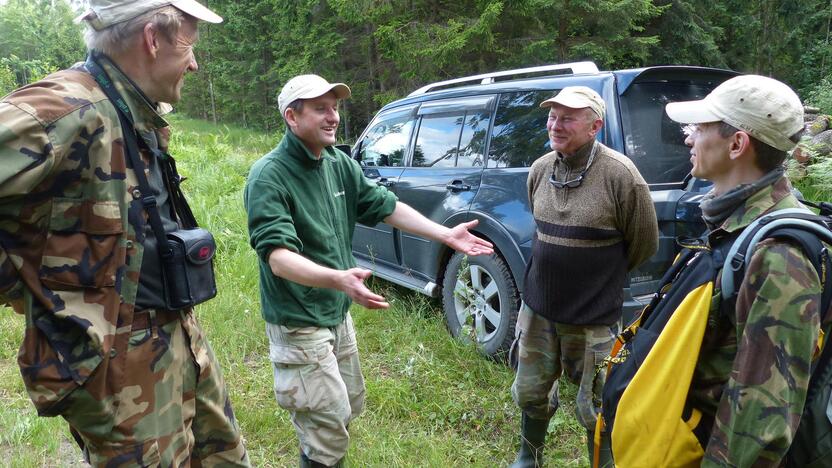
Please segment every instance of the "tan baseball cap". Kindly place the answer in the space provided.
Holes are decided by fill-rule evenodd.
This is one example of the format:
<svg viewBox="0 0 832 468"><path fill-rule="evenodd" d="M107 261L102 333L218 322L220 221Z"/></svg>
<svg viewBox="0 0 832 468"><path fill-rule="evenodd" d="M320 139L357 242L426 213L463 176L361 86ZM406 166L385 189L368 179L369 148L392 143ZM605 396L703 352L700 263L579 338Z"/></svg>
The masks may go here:
<svg viewBox="0 0 832 468"><path fill-rule="evenodd" d="M666 105L667 116L680 123L692 124L712 122L723 122L746 132L755 138L779 150L788 151L797 146L790 138L804 127L802 102L796 93L786 84L768 77L756 75L743 75L729 79L714 89L702 100L671 103Z"/></svg>
<svg viewBox="0 0 832 468"><path fill-rule="evenodd" d="M77 24L85 20L94 30L101 30L122 22L127 21L145 13L168 5L173 6L185 13L200 20L212 23L219 23L223 21L222 17L195 0L148 0L144 1L106 0L89 0L89 9L74 19Z"/></svg>
<svg viewBox="0 0 832 468"><path fill-rule="evenodd" d="M334 93L337 99L344 99L351 96L351 91L349 87L342 83L330 83L322 77L312 74L300 75L289 80L283 87L278 97L278 104L281 115L285 113L286 108L294 101L300 99L310 99L319 97L331 91Z"/></svg>
<svg viewBox="0 0 832 468"><path fill-rule="evenodd" d="M603 119L605 112L605 103L599 94L590 88L585 86L570 86L562 89L555 96L540 103L540 107L550 107L555 103L574 109L589 108L600 118Z"/></svg>

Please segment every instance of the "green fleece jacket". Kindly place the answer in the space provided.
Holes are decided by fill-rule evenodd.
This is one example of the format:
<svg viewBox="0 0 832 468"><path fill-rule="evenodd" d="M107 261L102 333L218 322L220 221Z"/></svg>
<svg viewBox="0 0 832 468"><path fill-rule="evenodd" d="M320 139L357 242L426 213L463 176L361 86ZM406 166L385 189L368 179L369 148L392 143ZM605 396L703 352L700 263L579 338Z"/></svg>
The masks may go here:
<svg viewBox="0 0 832 468"><path fill-rule="evenodd" d="M351 249L353 233L356 222L372 226L390 215L394 210L397 199L392 193L366 179L358 163L334 147L326 147L317 159L294 134L288 131L278 146L255 163L250 171L243 196L247 212L250 243L258 254L259 262L262 315L267 322L280 325L330 327L342 322L351 303L347 294L333 289L312 288L277 277L272 272L268 264L268 256L275 248L285 248L298 253L319 265L340 270L350 269L356 265Z"/></svg>

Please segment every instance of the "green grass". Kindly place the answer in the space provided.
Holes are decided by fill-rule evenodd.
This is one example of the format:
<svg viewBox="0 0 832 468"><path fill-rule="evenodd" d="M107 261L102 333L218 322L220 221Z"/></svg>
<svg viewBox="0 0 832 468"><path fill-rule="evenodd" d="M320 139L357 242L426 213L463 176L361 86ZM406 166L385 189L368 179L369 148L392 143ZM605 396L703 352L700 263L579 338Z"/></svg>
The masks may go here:
<svg viewBox="0 0 832 468"><path fill-rule="evenodd" d="M505 466L513 458L518 443L519 413L508 392L514 376L509 368L481 357L474 348L451 338L446 330L439 304L425 297L376 280L371 286L392 301L389 311L374 311L353 307L367 389L366 412L350 426L352 440L348 460L352 467L484 467ZM246 218L242 203L242 189L250 164L278 143L279 135L269 135L173 117L174 135L171 147L181 173L189 179L182 185L200 222L215 234L218 244L217 269L219 296L196 309L222 367L254 467L284 467L297 465L298 446L288 414L277 406L272 391L272 374L264 328L259 308L257 260L247 241ZM19 467L75 465L80 457L61 419L38 418L27 398L16 365L16 351L22 336L23 318L0 308L0 465ZM574 386L561 385L562 407L550 424L547 451L548 466L587 466L584 431L573 418Z"/></svg>

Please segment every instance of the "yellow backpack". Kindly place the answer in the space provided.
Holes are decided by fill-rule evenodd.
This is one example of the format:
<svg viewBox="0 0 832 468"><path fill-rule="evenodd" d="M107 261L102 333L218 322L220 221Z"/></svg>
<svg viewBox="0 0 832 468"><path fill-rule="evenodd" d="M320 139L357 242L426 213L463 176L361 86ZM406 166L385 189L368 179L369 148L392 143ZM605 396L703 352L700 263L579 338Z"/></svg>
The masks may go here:
<svg viewBox="0 0 832 468"><path fill-rule="evenodd" d="M684 251L662 280L663 287L634 323L622 332L617 341L610 359L602 406L603 422L610 424L612 448L616 467L641 467L698 466L705 452L693 432L702 415L694 409L689 416L685 414L685 403L706 327L716 276L722 265L709 249L703 246Z"/></svg>
<svg viewBox="0 0 832 468"><path fill-rule="evenodd" d="M743 280L746 259L750 258L757 243L764 238L784 238L800 245L817 270L824 289L821 301L822 314L828 313L832 288L827 278L831 263L827 250L820 240L832 243L830 210L821 210L821 216L799 209L787 209L769 213L739 233L716 242L713 248L702 239L689 243L662 279L660 288L636 321L620 334L608 360L607 378L603 391L602 412L599 416L595 437L596 453L599 449L601 432L609 430L615 464L619 468L648 467L691 467L700 465L705 452L694 431L702 421L702 414L694 408L686 407L689 388L699 355L715 290L719 290L723 308L736 301L736 288ZM787 466L806 466L816 460L828 460L832 450L832 401L827 387L832 386L832 347L822 347L823 337L821 333L804 413L790 452L786 458ZM705 435L711 427L703 427Z"/></svg>

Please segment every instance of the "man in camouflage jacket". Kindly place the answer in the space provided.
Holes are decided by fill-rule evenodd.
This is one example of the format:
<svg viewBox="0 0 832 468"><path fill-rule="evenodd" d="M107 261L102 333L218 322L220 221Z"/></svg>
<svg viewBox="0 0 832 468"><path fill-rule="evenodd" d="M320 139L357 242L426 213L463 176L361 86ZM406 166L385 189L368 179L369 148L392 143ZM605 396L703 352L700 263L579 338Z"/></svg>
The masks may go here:
<svg viewBox="0 0 832 468"><path fill-rule="evenodd" d="M786 241L770 239L760 242L751 258L734 307L722 304L719 290L715 294L702 347L692 381L688 403L703 412L704 430L696 432L705 452L702 466L779 466L790 446L804 406L813 358L821 329L819 306L821 287L817 272L801 248ZM668 104L667 113L674 120L688 125L686 143L691 149L694 176L712 181L714 187L701 203L704 218L710 229L707 239L712 244L745 228L756 219L773 210L800 207L781 166L789 150L793 148L803 129L803 109L800 99L788 86L770 78L746 75L727 80L703 100Z"/></svg>
<svg viewBox="0 0 832 468"><path fill-rule="evenodd" d="M0 300L25 317L26 328L18 359L25 386L40 416L63 416L89 462L96 466L178 466L189 463L198 466L248 466L248 461L217 362L191 309L170 311L156 305L163 293L158 279L159 259L132 164L128 157L117 111L91 74L78 65L13 92L0 101ZM125 101L139 136L147 142L147 149L141 151L147 177L167 228L177 226L157 158L167 157L168 125L160 115L161 103L178 101L184 74L197 68L191 46L197 41L197 19L220 23L221 18L194 0L172 2L93 0L86 15L88 49L97 51L97 63Z"/></svg>

